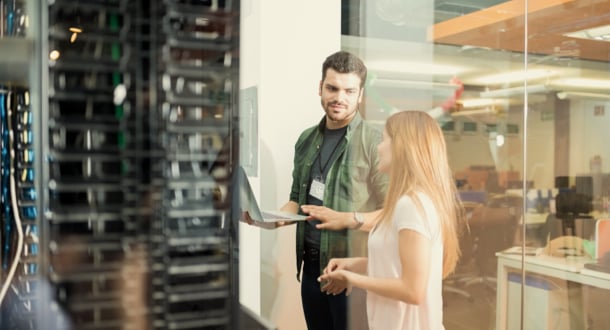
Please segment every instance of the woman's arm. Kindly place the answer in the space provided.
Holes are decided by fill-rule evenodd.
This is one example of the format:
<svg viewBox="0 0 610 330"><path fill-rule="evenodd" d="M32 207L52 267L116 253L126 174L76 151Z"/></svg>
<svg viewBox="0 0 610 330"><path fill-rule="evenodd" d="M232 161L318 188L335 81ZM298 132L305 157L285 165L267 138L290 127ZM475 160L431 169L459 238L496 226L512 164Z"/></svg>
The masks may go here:
<svg viewBox="0 0 610 330"><path fill-rule="evenodd" d="M431 245L429 240L421 234L415 231L407 229L404 229L399 232L399 251L402 270L401 278L396 279L382 279L352 274L348 280L352 285L357 286L385 297L403 301L410 304L420 304L425 297L429 277Z"/></svg>
<svg viewBox="0 0 610 330"><path fill-rule="evenodd" d="M431 248L429 240L418 232L407 229L399 231L399 251L402 268L402 273L400 277L392 279L374 278L367 276L344 270L338 270L321 276L321 280L331 279L348 281L349 285L355 286L385 297L402 301L411 304L420 304L425 297L428 283L430 264L430 254Z"/></svg>

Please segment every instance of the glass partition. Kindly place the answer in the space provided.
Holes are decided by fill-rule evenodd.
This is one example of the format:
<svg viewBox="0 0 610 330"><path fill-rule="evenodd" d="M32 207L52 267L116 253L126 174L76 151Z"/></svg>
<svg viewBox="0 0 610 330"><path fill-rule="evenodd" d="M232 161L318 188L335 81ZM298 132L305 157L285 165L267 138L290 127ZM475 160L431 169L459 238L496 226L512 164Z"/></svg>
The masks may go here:
<svg viewBox="0 0 610 330"><path fill-rule="evenodd" d="M453 173L466 209L468 222L461 234L462 255L456 271L444 281L444 324L447 329L574 329L596 328L609 321L600 302L608 301L610 285L609 259L604 243L610 240L601 220L608 217L608 199L610 192L610 150L607 146L610 117L604 113L610 102L608 72L610 26L607 18L610 5L594 1L470 1L444 2L379 0L368 2L347 0L343 2L342 48L360 55L369 67L364 114L367 120L382 123L392 112L412 109L427 110L441 105L457 88L449 81L456 76L464 85L464 92L449 114L438 119L445 133Z"/></svg>

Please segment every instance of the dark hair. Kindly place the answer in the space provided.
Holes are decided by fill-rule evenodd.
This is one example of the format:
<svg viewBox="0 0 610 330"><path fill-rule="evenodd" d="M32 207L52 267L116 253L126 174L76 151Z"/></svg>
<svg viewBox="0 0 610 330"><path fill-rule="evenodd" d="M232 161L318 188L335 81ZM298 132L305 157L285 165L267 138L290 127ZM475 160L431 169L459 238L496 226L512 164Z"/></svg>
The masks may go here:
<svg viewBox="0 0 610 330"><path fill-rule="evenodd" d="M367 69L365 65L362 60L358 57L348 52L344 51L339 51L334 53L327 57L323 64L322 71L322 80L325 80L327 69L332 69L339 73L345 74L348 73L355 73L361 80L360 87L363 88L366 80L367 73Z"/></svg>

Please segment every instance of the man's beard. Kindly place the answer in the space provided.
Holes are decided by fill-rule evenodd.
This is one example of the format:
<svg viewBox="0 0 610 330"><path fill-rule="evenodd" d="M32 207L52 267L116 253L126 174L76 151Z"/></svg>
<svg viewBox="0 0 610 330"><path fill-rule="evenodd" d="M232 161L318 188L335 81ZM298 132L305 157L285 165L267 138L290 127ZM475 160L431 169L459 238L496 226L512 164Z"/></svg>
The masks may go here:
<svg viewBox="0 0 610 330"><path fill-rule="evenodd" d="M339 121L344 120L350 117L350 116L354 114L357 109L357 108L354 109L350 111L350 109L348 105L341 105L342 107L341 112L337 113L331 109L332 106L338 104L337 102L333 102L331 103L327 103L326 108L325 106L325 111L328 118L334 121Z"/></svg>

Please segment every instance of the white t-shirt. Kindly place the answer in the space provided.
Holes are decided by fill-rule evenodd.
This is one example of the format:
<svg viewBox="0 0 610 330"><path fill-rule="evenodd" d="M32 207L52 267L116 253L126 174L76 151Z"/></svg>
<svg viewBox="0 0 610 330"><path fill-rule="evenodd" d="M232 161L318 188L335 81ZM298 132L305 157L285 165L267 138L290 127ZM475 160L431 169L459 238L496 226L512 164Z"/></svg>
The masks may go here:
<svg viewBox="0 0 610 330"><path fill-rule="evenodd" d="M400 230L407 229L414 230L430 240L432 244L430 259L430 268L428 284L425 300L419 305L412 305L396 300L383 297L370 292L367 293L367 306L369 326L371 330L403 329L432 330L444 330L443 322L442 279L443 245L438 214L430 199L425 195L419 192L418 196L421 202L426 215L421 215L410 197L404 196L398 200L392 219L391 225L382 225L369 234L368 251L368 276L375 278L400 278L402 271L398 246L398 234Z"/></svg>

